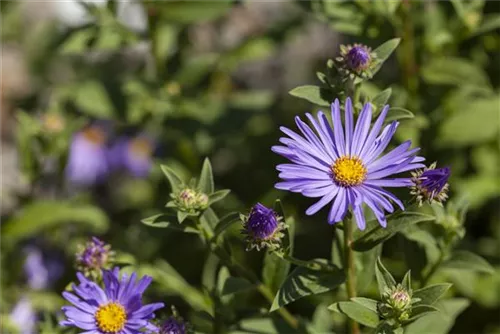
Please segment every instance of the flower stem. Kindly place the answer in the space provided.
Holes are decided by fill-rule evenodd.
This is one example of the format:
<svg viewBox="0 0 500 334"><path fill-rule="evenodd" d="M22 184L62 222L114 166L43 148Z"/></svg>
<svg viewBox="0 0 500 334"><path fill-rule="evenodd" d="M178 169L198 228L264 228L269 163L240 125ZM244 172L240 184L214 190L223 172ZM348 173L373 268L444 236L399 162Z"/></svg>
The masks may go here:
<svg viewBox="0 0 500 334"><path fill-rule="evenodd" d="M344 263L344 267L346 278L346 286L347 294L349 299L356 297L356 279L355 272L354 253L351 247L353 228L353 221L350 219L346 219L344 222L344 256L345 254ZM349 329L351 334L359 334L360 332L359 325L353 320L349 318Z"/></svg>
<svg viewBox="0 0 500 334"><path fill-rule="evenodd" d="M213 232L207 229L198 219L197 226L202 233L210 251L220 259L223 264L236 273L254 284L262 296L271 304L274 302L274 295L270 289L260 281L258 277L251 271L247 269L238 263L234 262L229 254L222 248L221 248L213 238ZM281 316L293 329L299 329L299 324L297 320L286 308L282 307L277 310Z"/></svg>
<svg viewBox="0 0 500 334"><path fill-rule="evenodd" d="M428 272L422 279L420 287L422 288L426 286L431 278L435 273L443 261L445 257L445 253L442 249L440 252L440 255L436 262L434 263Z"/></svg>

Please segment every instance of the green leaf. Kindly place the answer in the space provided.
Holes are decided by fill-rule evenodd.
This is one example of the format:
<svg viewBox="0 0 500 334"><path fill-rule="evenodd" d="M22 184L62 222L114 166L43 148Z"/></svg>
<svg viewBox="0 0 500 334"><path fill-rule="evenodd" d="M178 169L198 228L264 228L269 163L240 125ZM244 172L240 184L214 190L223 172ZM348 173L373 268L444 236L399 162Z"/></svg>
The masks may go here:
<svg viewBox="0 0 500 334"><path fill-rule="evenodd" d="M171 1L160 1L153 4L161 11L160 15L163 20L170 22L185 24L205 22L210 21L222 16L231 8L233 1L229 0L215 1L190 1L175 0Z"/></svg>
<svg viewBox="0 0 500 334"><path fill-rule="evenodd" d="M291 266L289 262L284 260L273 252L267 252L264 258L264 262L262 271L263 283L270 288L273 293L276 293L285 280L287 276Z"/></svg>
<svg viewBox="0 0 500 334"><path fill-rule="evenodd" d="M422 304L427 305L432 305L453 285L448 283L441 284L437 284L422 288L414 291L411 298L418 298L421 300L416 303L416 305Z"/></svg>
<svg viewBox="0 0 500 334"><path fill-rule="evenodd" d="M466 299L460 298L455 298L438 302L435 306L439 309L440 312L434 312L426 315L418 319L405 327L405 334L420 334L424 333L441 334L447 334L452 327L455 321L455 319L462 311L468 307L470 302Z"/></svg>
<svg viewBox="0 0 500 334"><path fill-rule="evenodd" d="M389 57L394 51L396 49L400 42L400 38L394 38L384 43L372 51L376 54L378 63L372 72L374 76L380 69L383 64Z"/></svg>
<svg viewBox="0 0 500 334"><path fill-rule="evenodd" d="M176 193L182 190L181 188L183 184L183 182L179 176L171 169L168 166L164 165L160 165L161 169L164 174L167 178L170 184L173 193Z"/></svg>
<svg viewBox="0 0 500 334"><path fill-rule="evenodd" d="M210 205L216 202L220 201L226 197L230 192L230 190L228 189L224 189L222 190L216 191L209 195L209 205Z"/></svg>
<svg viewBox="0 0 500 334"><path fill-rule="evenodd" d="M484 259L478 255L468 251L459 250L452 253L451 258L444 262L442 265L443 268L466 270L481 272L490 274L494 274L494 268Z"/></svg>
<svg viewBox="0 0 500 334"><path fill-rule="evenodd" d="M232 294L251 290L255 288L255 285L245 279L237 277L229 277L225 280L222 291L222 296L227 296Z"/></svg>
<svg viewBox="0 0 500 334"><path fill-rule="evenodd" d="M212 169L210 161L207 157L204 161L198 183L198 187L200 191L206 194L212 194L214 191L214 183Z"/></svg>
<svg viewBox="0 0 500 334"><path fill-rule="evenodd" d="M396 286L396 282L394 278L391 274L385 267L379 258L377 261L375 269L375 273L377 281L379 292L381 296L382 296L384 292L388 289L390 289Z"/></svg>
<svg viewBox="0 0 500 334"><path fill-rule="evenodd" d="M109 96L103 84L95 80L91 80L79 84L75 86L74 95L74 101L78 108L79 108L88 115L100 118L109 119L113 117L114 113L113 105Z"/></svg>
<svg viewBox="0 0 500 334"><path fill-rule="evenodd" d="M411 314L411 318L407 321L411 322L415 320L432 312L436 312L440 311L436 307L428 305L417 305L412 307Z"/></svg>
<svg viewBox="0 0 500 334"><path fill-rule="evenodd" d="M375 96L373 98L371 101L377 108L380 108L387 104L388 101L392 93L392 89L391 88L387 88Z"/></svg>
<svg viewBox="0 0 500 334"><path fill-rule="evenodd" d="M2 226L2 236L5 241L15 241L35 235L46 229L55 227L64 224L75 223L83 225L89 230L96 234L104 233L108 229L109 225L108 218L104 212L97 207L90 205L84 205L63 201L41 200L32 203L25 206Z"/></svg>
<svg viewBox="0 0 500 334"><path fill-rule="evenodd" d="M270 312L274 311L294 301L307 296L323 293L334 289L345 281L344 273L338 268L330 272L313 270L303 267L297 267L286 279L280 288L271 306ZM326 261L320 259L317 261L322 261L326 263Z"/></svg>
<svg viewBox="0 0 500 334"><path fill-rule="evenodd" d="M410 119L415 117L413 113L410 111L406 109L398 107L390 107L385 120L383 121L387 123L398 120L405 119Z"/></svg>
<svg viewBox="0 0 500 334"><path fill-rule="evenodd" d="M359 304L375 312L377 312L377 307L378 301L376 300L371 299L362 297L354 297L349 300L355 303Z"/></svg>
<svg viewBox="0 0 500 334"><path fill-rule="evenodd" d="M176 222L171 222L170 220L175 218L175 216L163 214L159 214L143 219L140 221L145 225L157 228L166 228L175 230L187 233L192 233L199 234L199 231L195 227L191 226L187 223L183 224L180 224Z"/></svg>
<svg viewBox="0 0 500 334"><path fill-rule="evenodd" d="M214 234L213 238L215 239L216 238L231 226L236 223L242 223L238 212L232 212L220 219L220 220L215 227L214 232Z"/></svg>
<svg viewBox="0 0 500 334"><path fill-rule="evenodd" d="M459 86L470 85L484 87L490 87L489 81L487 75L481 68L471 61L469 60L458 58L447 57L445 58L431 58L432 60L424 66L421 71L423 78L427 83L434 84L454 85Z"/></svg>
<svg viewBox="0 0 500 334"><path fill-rule="evenodd" d="M177 211L177 219L179 223L183 223L183 222L189 215L189 213L182 211Z"/></svg>
<svg viewBox="0 0 500 334"><path fill-rule="evenodd" d="M370 288L370 286L375 276L375 267L377 259L381 256L382 244L380 244L369 251L363 252L354 252L356 267L357 277L356 281L357 291L361 294Z"/></svg>
<svg viewBox="0 0 500 334"><path fill-rule="evenodd" d="M486 15L483 19L481 24L473 33L470 37L476 36L496 29L500 28L500 14L496 13L497 14L492 14Z"/></svg>
<svg viewBox="0 0 500 334"><path fill-rule="evenodd" d="M498 96L493 98L479 99L474 101L462 107L462 109L458 110L449 117L445 118L441 125L439 133L440 145L449 147L450 146L454 147L471 146L493 140L497 138L499 131L499 125L497 121L499 116L499 112L498 108L499 100Z"/></svg>
<svg viewBox="0 0 500 334"><path fill-rule="evenodd" d="M293 217L287 217L285 214L282 203L281 203L280 199L277 199L274 204L273 208L279 217L282 217L284 221L288 227L284 232L285 235L283 239L283 247L290 256L293 252L294 242L294 237L295 221Z"/></svg>
<svg viewBox="0 0 500 334"><path fill-rule="evenodd" d="M322 106L328 107L331 103L331 99L327 90L317 86L309 85L303 85L305 86L300 86L293 89L288 93L291 95L300 98L304 99L317 105Z"/></svg>
<svg viewBox="0 0 500 334"><path fill-rule="evenodd" d="M390 238L395 234L402 231L408 227L421 222L429 221L433 221L436 217L416 212L408 212L406 211L389 216L387 220L387 228L382 228L376 219L367 222L367 232L358 232L354 234L356 238L352 245L352 248L357 251L366 251L371 249L377 245Z"/></svg>
<svg viewBox="0 0 500 334"><path fill-rule="evenodd" d="M409 270L404 276L402 281L402 285L405 290L410 290L411 288L411 270Z"/></svg>
<svg viewBox="0 0 500 334"><path fill-rule="evenodd" d="M379 318L377 312L370 309L360 304L350 301L345 301L332 304L328 308L336 312L344 314L350 318L363 325L373 328L377 327L379 322Z"/></svg>

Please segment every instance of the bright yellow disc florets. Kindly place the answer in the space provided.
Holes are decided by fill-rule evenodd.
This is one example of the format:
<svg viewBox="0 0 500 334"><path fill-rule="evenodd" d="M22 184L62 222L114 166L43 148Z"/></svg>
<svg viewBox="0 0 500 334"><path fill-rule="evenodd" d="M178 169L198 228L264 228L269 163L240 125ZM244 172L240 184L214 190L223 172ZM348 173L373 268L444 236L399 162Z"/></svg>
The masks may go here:
<svg viewBox="0 0 500 334"><path fill-rule="evenodd" d="M356 186L360 184L364 181L366 177L367 171L361 160L357 157L353 157L343 156L335 161L331 168L333 173L333 178L337 184L341 186L346 187Z"/></svg>
<svg viewBox="0 0 500 334"><path fill-rule="evenodd" d="M116 333L123 329L126 322L126 314L125 310L123 306L117 303L109 303L98 308L95 314L95 318L97 325L102 332L111 333Z"/></svg>

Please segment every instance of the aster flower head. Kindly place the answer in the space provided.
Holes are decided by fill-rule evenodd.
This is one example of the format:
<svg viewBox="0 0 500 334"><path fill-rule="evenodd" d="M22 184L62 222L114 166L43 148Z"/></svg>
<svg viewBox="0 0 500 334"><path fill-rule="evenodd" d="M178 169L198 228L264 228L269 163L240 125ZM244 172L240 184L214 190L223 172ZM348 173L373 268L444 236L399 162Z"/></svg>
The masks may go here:
<svg viewBox="0 0 500 334"><path fill-rule="evenodd" d="M105 180L109 172L109 168L107 160L107 152L106 143L108 138L108 134L104 126L93 124L75 134L73 137L70 147L68 160L65 172L67 178L71 183L88 186L94 185Z"/></svg>
<svg viewBox="0 0 500 334"><path fill-rule="evenodd" d="M436 168L437 163L435 162L422 170L416 171L412 173L412 180L413 184L411 188L411 194L415 196L420 206L425 201L430 203L434 202L441 203L445 201L448 197L448 192L449 186L448 182L451 172L450 167Z"/></svg>
<svg viewBox="0 0 500 334"><path fill-rule="evenodd" d="M359 115L356 123L354 122L353 107L349 97L345 104L345 124L341 119L341 111L338 99L331 105L333 128L324 113L320 111L316 117L306 113L312 128L297 116L295 120L301 135L285 127L280 128L288 137L279 138L283 145L271 147L274 152L288 159L291 163L278 165L279 176L283 181L274 185L278 189L300 193L307 197L320 198L318 202L307 208L306 215L313 215L328 204L332 202L327 220L331 224L342 221L348 210L351 209L359 229L364 231L366 224L363 209L363 203L373 211L381 226L386 227L385 212L394 212L393 202L404 210L402 202L393 194L384 189L384 187L408 187L412 185L411 178L395 177L393 175L423 167L423 158L416 156L418 148L410 149L411 141L406 141L387 153L383 154L398 126L398 122L394 121L383 128L383 124L389 108L385 106L371 127L372 112L370 103L365 104Z"/></svg>
<svg viewBox="0 0 500 334"><path fill-rule="evenodd" d="M164 321L159 328L159 330L158 334L184 334L188 333L186 324L181 317L179 317L174 311L174 315L171 316Z"/></svg>
<svg viewBox="0 0 500 334"><path fill-rule="evenodd" d="M115 142L109 151L109 163L112 168L117 169L124 169L134 176L142 178L148 176L153 164L152 156L155 148L155 143L148 135L140 135L133 138L121 138Z"/></svg>
<svg viewBox="0 0 500 334"><path fill-rule="evenodd" d="M96 237L92 237L90 241L87 242L85 246L81 245L79 250L76 255L76 267L80 270L87 276L91 275L98 276L101 274L101 269L105 269L109 267L113 261L114 253L111 249L110 245L105 243Z"/></svg>
<svg viewBox="0 0 500 334"><path fill-rule="evenodd" d="M341 46L341 55L336 59L342 74L347 77L353 78L357 76L371 78L370 68L376 63L376 54L372 52L370 48L364 45L358 44L343 46Z"/></svg>
<svg viewBox="0 0 500 334"><path fill-rule="evenodd" d="M111 270L103 270L104 289L94 282L85 277L82 273L76 273L80 284L71 286L74 293L63 292L63 297L75 306L64 306L62 310L66 318L59 325L76 327L90 334L140 334L145 330L158 332L158 328L150 322L154 317L154 312L163 307L163 303L142 304L142 295L152 281L151 277L145 276L137 281L137 274L133 273L129 278L124 274L120 277L118 267Z"/></svg>
<svg viewBox="0 0 500 334"><path fill-rule="evenodd" d="M281 244L281 240L284 236L283 231L286 227L277 214L273 209L268 208L260 203L257 203L251 210L248 217L242 216L243 224L243 232L248 237L246 237L248 244L247 251L255 248L259 250L266 247L270 249L275 249L279 248Z"/></svg>

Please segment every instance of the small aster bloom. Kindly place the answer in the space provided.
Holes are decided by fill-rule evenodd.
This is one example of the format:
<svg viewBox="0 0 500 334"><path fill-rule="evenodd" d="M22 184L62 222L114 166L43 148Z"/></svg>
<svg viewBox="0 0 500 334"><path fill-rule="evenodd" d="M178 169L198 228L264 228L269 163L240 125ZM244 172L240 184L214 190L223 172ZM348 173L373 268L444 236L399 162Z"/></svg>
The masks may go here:
<svg viewBox="0 0 500 334"><path fill-rule="evenodd" d="M410 149L411 141L406 141L388 153L383 154L398 126L398 122L394 121L383 128L383 124L389 108L385 106L372 127L371 124L372 115L370 103L365 104L355 125L351 100L348 98L345 105L345 124L342 123L340 105L337 99L331 108L334 127L331 126L325 114L320 111L316 118L309 114L305 114L312 124L312 128L298 117L294 118L302 136L284 126L280 128L288 137L279 138L283 146L272 146L273 151L291 161L293 163L277 165L278 174L283 181L276 184L275 188L300 193L307 197L320 198L318 202L307 208L306 215L313 215L328 204L332 203L328 216L328 222L332 224L343 220L350 207L360 230L365 230L366 224L363 209L363 202L373 211L381 226L386 227L385 211L394 212L393 201L404 211L403 203L383 187L408 187L412 185L410 178L396 178L392 175L422 167L423 158L416 156L418 148Z"/></svg>
<svg viewBox="0 0 500 334"><path fill-rule="evenodd" d="M271 249L275 249L279 247L281 242L281 238L284 236L282 232L285 228L285 224L281 222L281 219L274 210L266 207L260 203L257 203L251 210L248 217L243 217L244 224L243 229L243 233L247 235L248 246L247 250L254 248L258 250L267 247Z"/></svg>
<svg viewBox="0 0 500 334"><path fill-rule="evenodd" d="M88 186L96 184L103 181L108 174L109 168L106 155L107 151L106 146L107 134L103 127L96 125L92 125L75 134L72 140L70 148L68 162L66 168L66 176L69 181L76 184Z"/></svg>
<svg viewBox="0 0 500 334"><path fill-rule="evenodd" d="M447 193L449 187L448 182L451 172L450 167L436 168L436 162L431 165L423 169L412 173L412 177L413 185L411 189L411 194L416 196L419 205L422 205L423 201L431 203L434 201L440 203L444 202L448 197Z"/></svg>
<svg viewBox="0 0 500 334"><path fill-rule="evenodd" d="M109 161L111 166L116 169L123 168L136 177L146 177L150 171L153 163L152 156L155 146L154 141L145 135L143 135L133 138L122 138L117 141L109 151Z"/></svg>
<svg viewBox="0 0 500 334"><path fill-rule="evenodd" d="M10 317L12 322L18 329L20 334L31 334L35 333L36 324L37 318L35 310L33 308L31 301L26 297L22 297L16 304L10 313Z"/></svg>
<svg viewBox="0 0 500 334"><path fill-rule="evenodd" d="M159 330L158 334L185 334L187 333L186 329L186 325L182 319L174 316L170 316L168 319L163 322L159 329Z"/></svg>
<svg viewBox="0 0 500 334"><path fill-rule="evenodd" d="M62 310L67 318L59 325L76 327L84 330L86 334L136 334L143 333L143 330L158 331L157 327L149 321L154 318L154 311L164 307L163 303L142 304L142 295L153 279L147 275L137 281L137 276L135 272L128 278L124 273L120 278L118 267L111 271L103 270L104 289L80 273L76 273L80 284L71 286L74 293L63 292L63 297L75 306L64 306Z"/></svg>
<svg viewBox="0 0 500 334"><path fill-rule="evenodd" d="M92 271L99 271L108 267L112 260L114 254L111 250L111 246L102 241L96 237L92 237L92 239L84 246L80 246L80 251L76 255L76 264L77 268L85 273Z"/></svg>

